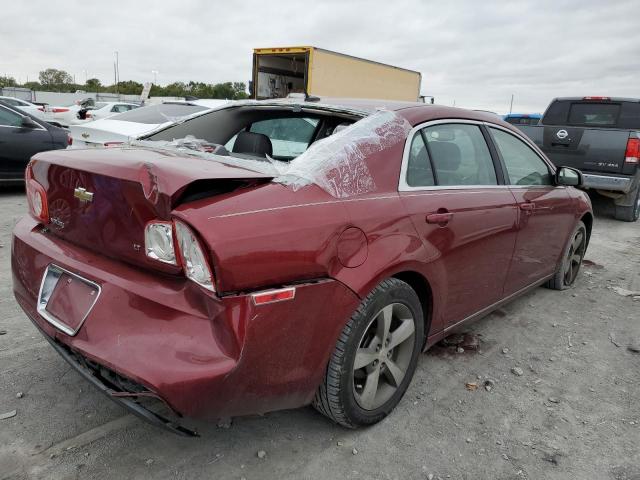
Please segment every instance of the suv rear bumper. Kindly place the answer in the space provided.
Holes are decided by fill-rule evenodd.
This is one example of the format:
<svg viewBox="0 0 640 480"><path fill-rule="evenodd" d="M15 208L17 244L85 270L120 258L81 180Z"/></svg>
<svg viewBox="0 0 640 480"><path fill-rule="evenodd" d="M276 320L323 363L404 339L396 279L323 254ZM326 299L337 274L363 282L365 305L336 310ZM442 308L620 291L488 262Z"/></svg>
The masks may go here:
<svg viewBox="0 0 640 480"><path fill-rule="evenodd" d="M626 176L619 176L598 174L584 173L583 171L583 186L589 188L605 190L617 191L626 193L630 191L634 177Z"/></svg>

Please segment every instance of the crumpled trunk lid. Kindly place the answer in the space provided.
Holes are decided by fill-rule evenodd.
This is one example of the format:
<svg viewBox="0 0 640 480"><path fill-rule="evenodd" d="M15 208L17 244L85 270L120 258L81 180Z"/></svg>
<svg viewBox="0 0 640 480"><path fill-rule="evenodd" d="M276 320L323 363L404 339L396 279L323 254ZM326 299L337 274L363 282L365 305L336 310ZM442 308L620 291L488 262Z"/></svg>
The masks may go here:
<svg viewBox="0 0 640 480"><path fill-rule="evenodd" d="M173 209L189 186L201 182L212 182L225 185L225 188L211 188L213 192L229 191L256 181L269 181L270 176L241 168L228 166L213 160L207 160L173 152L134 148L106 148L93 150L68 150L44 152L35 156L32 168L34 177L47 191L50 222L47 226L52 234L72 243L120 260L169 271L178 270L169 265L165 267L147 258L144 249L144 230L146 223L154 219L169 220Z"/></svg>

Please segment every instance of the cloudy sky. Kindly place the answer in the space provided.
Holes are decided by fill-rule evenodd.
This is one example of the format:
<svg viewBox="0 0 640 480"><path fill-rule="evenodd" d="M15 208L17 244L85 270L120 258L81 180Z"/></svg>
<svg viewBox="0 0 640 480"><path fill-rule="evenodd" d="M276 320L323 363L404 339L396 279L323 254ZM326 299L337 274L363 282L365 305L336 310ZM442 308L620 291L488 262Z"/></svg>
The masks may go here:
<svg viewBox="0 0 640 480"><path fill-rule="evenodd" d="M312 45L423 72L422 94L435 96L436 103L508 112L511 93L515 97L513 111L528 112L542 111L554 96L580 95L640 96L640 27L637 0L605 1L576 0L500 1L453 0L441 1L376 0L362 1L245 1L165 0L100 2L93 0L54 2L49 0L13 1L2 5L3 19L0 31L0 75L8 74L21 81L36 79L39 71L49 67L64 69L82 83L86 74L112 84L114 51L119 51L121 80L153 81L152 70L157 70L159 84L193 80L215 83L225 81L249 81L253 47Z"/></svg>

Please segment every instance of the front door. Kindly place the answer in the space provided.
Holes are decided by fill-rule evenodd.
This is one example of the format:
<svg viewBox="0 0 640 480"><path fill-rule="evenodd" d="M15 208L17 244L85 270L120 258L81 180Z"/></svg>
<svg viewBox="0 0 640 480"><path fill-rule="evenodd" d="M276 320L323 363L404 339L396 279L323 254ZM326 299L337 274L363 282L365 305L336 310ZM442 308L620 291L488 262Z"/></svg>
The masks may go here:
<svg viewBox="0 0 640 480"><path fill-rule="evenodd" d="M26 165L34 154L52 148L52 141L50 133L42 127L32 128L22 127L22 116L16 112L0 105L0 181L23 180Z"/></svg>
<svg viewBox="0 0 640 480"><path fill-rule="evenodd" d="M553 173L548 164L529 146L514 134L492 126L489 130L505 168L505 175L518 207L518 233L516 246L512 262L505 285L505 296L516 292L554 273L556 269L566 242L576 221L571 199L564 186L555 186Z"/></svg>
<svg viewBox="0 0 640 480"><path fill-rule="evenodd" d="M509 187L500 183L481 125L472 123L455 123L437 123L416 132L403 167L400 195L425 246L426 255L425 262L434 263L437 278L431 279L441 286L441 316L433 325L451 326L499 300L515 244L517 211Z"/></svg>

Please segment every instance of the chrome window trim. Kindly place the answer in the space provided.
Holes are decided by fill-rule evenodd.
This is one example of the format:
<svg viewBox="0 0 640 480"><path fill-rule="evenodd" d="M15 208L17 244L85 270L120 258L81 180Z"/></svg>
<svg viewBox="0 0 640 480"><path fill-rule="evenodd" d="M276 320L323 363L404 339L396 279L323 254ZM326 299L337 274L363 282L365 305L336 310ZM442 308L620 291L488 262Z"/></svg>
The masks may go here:
<svg viewBox="0 0 640 480"><path fill-rule="evenodd" d="M507 128L501 125L482 120L475 120L451 118L432 120L418 124L410 130L405 141L401 166L398 188L399 192L450 190L477 189L532 188L557 188L557 185L511 185L507 184L489 185L467 185L445 186L441 185L433 186L408 186L406 179L411 143L416 133L423 129L434 125L455 123L460 124L467 124L496 128L511 134L525 143L543 162L550 169L552 176L555 175L556 167L545 158L536 145L522 135Z"/></svg>
<svg viewBox="0 0 640 480"><path fill-rule="evenodd" d="M462 185L448 186L444 185L428 186L409 186L406 181L406 177L408 166L408 162L410 151L411 143L416 133L424 128L441 124L468 124L480 127L488 123L487 122L474 120L450 118L445 119L441 119L424 122L413 127L409 132L405 142L401 166L400 177L398 187L398 192L424 191L431 190L450 190L473 189L492 189L509 187L509 185Z"/></svg>
<svg viewBox="0 0 640 480"><path fill-rule="evenodd" d="M53 263L50 263L45 270L42 278L37 300L37 312L49 323L61 331L70 336L75 336L78 332L91 312L101 294L101 286L96 283L68 270ZM80 322L76 329L70 327L49 313L46 309L49 298L43 299L46 278L50 270L55 270L61 273L65 273L95 288L97 292L95 299ZM52 289L49 293L53 292L54 285Z"/></svg>

